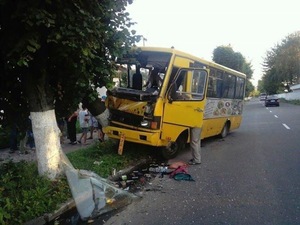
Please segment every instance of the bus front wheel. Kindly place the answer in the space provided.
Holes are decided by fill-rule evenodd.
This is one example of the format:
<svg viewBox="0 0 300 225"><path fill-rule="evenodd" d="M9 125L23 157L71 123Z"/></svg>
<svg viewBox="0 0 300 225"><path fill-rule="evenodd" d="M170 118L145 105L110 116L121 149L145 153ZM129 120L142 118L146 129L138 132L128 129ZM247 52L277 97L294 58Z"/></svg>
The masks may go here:
<svg viewBox="0 0 300 225"><path fill-rule="evenodd" d="M162 154L163 158L167 159L171 159L176 157L180 151L184 149L185 145L185 141L183 137L181 136L179 136L176 141L171 143L169 146L163 147L162 148Z"/></svg>
<svg viewBox="0 0 300 225"><path fill-rule="evenodd" d="M229 133L229 129L230 125L229 122L226 122L224 125L224 126L220 134L221 139L222 138L225 138L228 134Z"/></svg>

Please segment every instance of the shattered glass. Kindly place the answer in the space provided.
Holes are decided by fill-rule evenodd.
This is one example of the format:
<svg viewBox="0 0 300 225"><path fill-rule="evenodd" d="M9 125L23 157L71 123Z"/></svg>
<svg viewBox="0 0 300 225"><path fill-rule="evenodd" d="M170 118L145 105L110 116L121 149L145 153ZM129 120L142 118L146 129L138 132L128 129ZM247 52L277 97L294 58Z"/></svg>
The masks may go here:
<svg viewBox="0 0 300 225"><path fill-rule="evenodd" d="M61 154L62 166L64 171L67 177L68 183L70 187L72 195L75 201L77 210L82 220L87 220L88 218L95 217L112 210L121 208L131 203L135 200L139 199L139 197L131 193L124 190L118 188L110 181L101 177L93 172L85 170L79 170L74 168L64 153L61 150Z"/></svg>

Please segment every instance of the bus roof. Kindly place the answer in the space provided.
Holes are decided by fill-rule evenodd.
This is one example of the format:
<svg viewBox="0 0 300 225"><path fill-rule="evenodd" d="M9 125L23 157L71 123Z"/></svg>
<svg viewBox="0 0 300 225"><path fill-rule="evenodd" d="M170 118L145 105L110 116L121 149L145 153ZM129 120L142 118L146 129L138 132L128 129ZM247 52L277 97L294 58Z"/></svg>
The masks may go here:
<svg viewBox="0 0 300 225"><path fill-rule="evenodd" d="M140 49L143 51L150 51L167 52L176 55L178 55L196 60L211 67L224 71L227 71L232 73L241 77L246 77L246 74L243 73L232 69L217 63L203 59L193 55L181 51L173 48L155 47L141 47L137 46L139 47L134 47L134 49Z"/></svg>

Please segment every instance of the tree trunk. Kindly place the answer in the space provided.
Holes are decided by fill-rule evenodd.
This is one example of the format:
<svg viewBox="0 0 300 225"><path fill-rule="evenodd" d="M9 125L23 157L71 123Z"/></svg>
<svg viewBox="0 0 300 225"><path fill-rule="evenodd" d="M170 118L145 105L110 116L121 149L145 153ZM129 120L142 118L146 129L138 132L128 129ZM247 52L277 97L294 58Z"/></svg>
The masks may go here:
<svg viewBox="0 0 300 225"><path fill-rule="evenodd" d="M38 165L38 170L40 175L44 175L51 179L55 179L62 172L62 168L60 166L60 152L61 148L60 139L60 131L58 127L56 119L54 110L49 110L42 112L31 112L30 114L32 122L32 126L36 148L36 154Z"/></svg>

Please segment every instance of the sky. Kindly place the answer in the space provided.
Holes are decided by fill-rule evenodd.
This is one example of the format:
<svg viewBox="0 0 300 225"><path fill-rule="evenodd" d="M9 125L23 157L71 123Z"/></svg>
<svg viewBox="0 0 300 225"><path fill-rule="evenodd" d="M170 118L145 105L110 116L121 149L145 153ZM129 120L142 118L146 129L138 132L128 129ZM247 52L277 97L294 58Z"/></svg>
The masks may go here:
<svg viewBox="0 0 300 225"><path fill-rule="evenodd" d="M268 0L177 0L134 0L132 4L127 7L126 11L129 12L132 21L138 23L133 27L139 35L143 35L148 41L138 43L138 46L146 45L144 46L163 47L171 47L211 61L213 52L216 47L224 45L230 45L235 52L240 52L245 58L247 62L250 62L254 71L252 82L255 87L258 80L263 76L263 69L262 64L266 55L267 51L274 47L290 34L300 30L300 0L286 0L282 1Z"/></svg>

